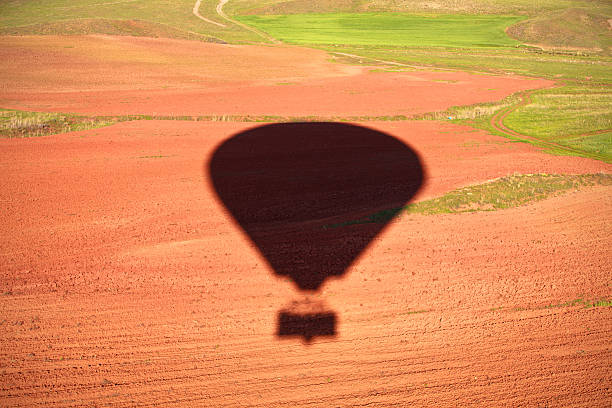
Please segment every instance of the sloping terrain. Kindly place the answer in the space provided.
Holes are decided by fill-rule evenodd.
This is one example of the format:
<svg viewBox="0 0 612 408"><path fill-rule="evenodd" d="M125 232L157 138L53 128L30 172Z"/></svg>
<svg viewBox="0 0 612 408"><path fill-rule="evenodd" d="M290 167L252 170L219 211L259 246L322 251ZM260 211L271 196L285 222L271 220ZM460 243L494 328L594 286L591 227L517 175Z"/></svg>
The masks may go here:
<svg viewBox="0 0 612 408"><path fill-rule="evenodd" d="M592 49L609 53L612 45L612 26L609 18L604 15L590 12L586 9L577 9L573 8L550 13L517 23L507 29L507 33L521 42L548 47Z"/></svg>
<svg viewBox="0 0 612 408"><path fill-rule="evenodd" d="M181 30L167 25L145 21L137 20L84 19L66 21L34 24L17 27L6 27L0 30L0 34L20 36L29 35L80 35L97 34L131 36L157 38L165 38L186 39L210 42L224 42L213 37L209 37L192 32Z"/></svg>

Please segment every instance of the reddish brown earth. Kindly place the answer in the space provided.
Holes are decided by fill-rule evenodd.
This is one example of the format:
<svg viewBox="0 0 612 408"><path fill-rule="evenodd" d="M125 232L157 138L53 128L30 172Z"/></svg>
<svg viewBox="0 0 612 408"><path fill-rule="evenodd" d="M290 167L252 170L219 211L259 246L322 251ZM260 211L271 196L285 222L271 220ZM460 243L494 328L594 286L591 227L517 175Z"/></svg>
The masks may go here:
<svg viewBox="0 0 612 408"><path fill-rule="evenodd" d="M550 81L507 76L491 76L458 72L376 72L369 68L352 67L329 62L329 56L321 51L290 47L254 47L198 43L186 41L95 36L71 38L25 37L0 39L0 106L7 108L106 115L133 114L166 115L232 115L321 116L350 115L382 116L387 115L410 115L447 109L451 106L472 104L497 100L518 91L552 85Z"/></svg>
<svg viewBox="0 0 612 408"><path fill-rule="evenodd" d="M204 169L218 143L254 124L165 121L139 121L65 135L0 141L0 222L3 232L0 237L0 405L7 407L146 406L266 407L305 406L610 406L612 308L585 306L572 300L610 299L612 241L609 224L612 208L611 187L592 187L514 209L457 215L403 216L383 231L340 279L328 281L318 296L338 315L337 336L316 338L311 344L275 336L277 312L299 296L289 280L277 278L218 202ZM427 180L416 199L421 200L459 187L514 173L579 173L610 172L610 165L589 159L545 155L535 148L447 122L370 122L361 124L393 135L414 149L423 161ZM339 106L337 111L348 114L351 106ZM347 236L362 227L345 227ZM402 104L390 99L390 111Z"/></svg>
<svg viewBox="0 0 612 408"><path fill-rule="evenodd" d="M555 306L579 298L594 300L610 295L610 188L593 188L511 210L475 214L404 217L387 228L341 279L328 282L320 295L338 315L338 335L305 345L297 340L279 340L275 335L276 312L297 296L290 281L277 279L219 205L202 169L215 147L225 138L252 125L236 123L151 122L125 123L106 128L66 135L2 141L2 273L2 389L0 397L3 406L161 405L210 406L336 406L429 404L444 405L606 406L610 401L610 307ZM367 123L402 140L421 155L429 178L420 198L512 173L573 173L609 171L609 166L592 160L544 155L529 145L513 143L469 128L433 122Z"/></svg>

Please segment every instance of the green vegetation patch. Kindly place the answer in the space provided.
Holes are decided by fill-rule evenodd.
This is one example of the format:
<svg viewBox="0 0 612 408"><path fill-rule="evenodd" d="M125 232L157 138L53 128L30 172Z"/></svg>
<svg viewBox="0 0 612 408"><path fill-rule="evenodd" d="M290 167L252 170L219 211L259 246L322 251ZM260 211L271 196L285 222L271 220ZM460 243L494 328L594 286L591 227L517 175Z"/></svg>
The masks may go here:
<svg viewBox="0 0 612 408"><path fill-rule="evenodd" d="M553 304L543 307L546 309L561 308L568 307L583 306L584 308L601 307L612 307L612 299L603 298L598 300L590 301L586 300L582 298L579 298L574 300L558 304Z"/></svg>
<svg viewBox="0 0 612 408"><path fill-rule="evenodd" d="M391 46L379 46L345 45L337 46L321 45L317 47L333 53L338 52L363 56L361 63L372 66L375 62L368 58L406 64L411 66L439 68L450 68L459 70L495 73L510 73L559 80L567 79L574 80L589 80L596 83L603 82L612 83L612 59L608 56L591 54L581 51L547 51L534 47L518 46L514 48L448 48L432 47L426 48ZM352 63L359 63L358 59L353 59Z"/></svg>
<svg viewBox="0 0 612 408"><path fill-rule="evenodd" d="M286 123L291 122L356 122L379 121L404 121L411 118L403 115L391 116L289 116L263 115L201 115L197 116L185 115L121 115L99 116L85 116L73 114L60 113L35 112L0 109L0 137L19 138L43 136L97 128L111 125L120 122L146 120L181 121L226 122Z"/></svg>
<svg viewBox="0 0 612 408"><path fill-rule="evenodd" d="M377 45L426 47L505 47L518 45L517 41L507 36L504 31L506 27L524 18L516 16L484 15L421 15L401 13L363 13L359 14L339 13L326 14L260 15L236 16L239 21L257 28L282 41L297 44L328 44Z"/></svg>
<svg viewBox="0 0 612 408"><path fill-rule="evenodd" d="M520 102L520 100L516 94L513 94L499 101L480 103L471 105L455 106L443 111L430 112L414 116L413 119L424 120L460 120L484 118L490 119L495 113L502 109L506 109Z"/></svg>
<svg viewBox="0 0 612 408"><path fill-rule="evenodd" d="M522 175L515 175L504 177L479 185L470 186L452 191L440 197L416 203L403 207L389 209L372 214L364 218L326 226L326 228L332 228L356 224L387 222L401 213L420 214L429 215L447 213L459 213L483 211L491 211L519 206L544 199L567 191L579 189L586 186L602 185L607 186L612 185L612 174L602 174L568 175L552 175L544 174Z"/></svg>
<svg viewBox="0 0 612 408"><path fill-rule="evenodd" d="M552 154L577 156L612 162L612 96L612 92L608 85L585 82L570 82L562 86L528 92L528 104L518 105L521 100L516 94L498 102L453 108L446 111L429 113L421 116L422 119L458 119L455 122L486 130L491 133L535 145ZM527 137L502 133L491 125L492 118L500 110L511 112L503 119L504 126Z"/></svg>
<svg viewBox="0 0 612 408"><path fill-rule="evenodd" d="M531 103L521 106L509 114L503 121L506 126L517 132L542 139L554 141L559 144L583 149L588 152L595 153L612 159L612 141L609 136L612 131L612 90L609 86L603 85L583 83L568 83L566 86L535 91L531 95ZM590 135L588 133L603 131L606 133Z"/></svg>
<svg viewBox="0 0 612 408"><path fill-rule="evenodd" d="M117 119L109 117L88 117L68 114L54 113L28 112L11 110L0 110L0 135L6 137L13 138L42 136L96 128L110 125L117 122Z"/></svg>

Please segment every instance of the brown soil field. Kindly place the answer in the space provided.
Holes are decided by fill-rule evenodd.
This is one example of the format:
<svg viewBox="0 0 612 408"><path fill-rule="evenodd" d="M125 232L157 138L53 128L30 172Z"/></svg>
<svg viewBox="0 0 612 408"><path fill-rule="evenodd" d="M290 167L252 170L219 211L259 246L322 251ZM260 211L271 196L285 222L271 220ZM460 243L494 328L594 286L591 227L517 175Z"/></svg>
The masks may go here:
<svg viewBox="0 0 612 408"><path fill-rule="evenodd" d="M312 298L336 314L336 335L316 337L310 342L276 336L278 312L302 296L289 279L278 277L225 210L213 190L206 167L217 147L231 136L261 124L225 122L135 121L98 129L37 138L0 140L0 222L3 232L0 236L0 405L4 407L159 406L248 407L510 406L611 406L612 308L585 307L585 303L611 296L611 187L589 187L513 209L451 215L405 215L388 224L339 279L328 279ZM436 121L366 122L360 125L391 135L412 148L422 160L425 182L413 200L422 200L461 187L516 173L610 173L611 165L596 160L548 155L533 147L462 126ZM440 72L370 73L327 62L324 53L262 46L272 54L312 52L305 60L319 64L312 72L305 68L300 83L329 97L327 80L353 89L355 78L377 78L377 84L362 83L380 91L404 75L415 85L428 82L441 107L499 98L514 91L546 85L546 81ZM36 89L37 67L20 75L23 86L22 105L47 103L46 110L64 110L58 66L49 83ZM402 99L371 98L369 114L419 109L424 95L405 90ZM175 52L166 40L117 39L117 44L150 44L150 53ZM122 112L153 108L163 112L168 106L159 100L116 107ZM343 116L355 113L348 94L328 102ZM372 226L365 224L338 228L340 243ZM3 80L0 107L19 93L19 86ZM91 96L124 80L120 63L117 74L101 82ZM270 73L262 67L257 81L273 81L294 71L288 64L285 73ZM4 39L0 52L8 56L7 42L33 41L36 55L41 50L42 39ZM190 112L189 94L175 88L177 105ZM476 86L466 97L462 82L497 88L493 92ZM74 111L100 114L94 102ZM163 66L150 68L161 75L152 88L164 83ZM180 84L182 76L168 71L168 83ZM188 55L190 47L210 47L178 41ZM106 42L110 38L86 37L77 41ZM227 53L248 51L249 47L227 47ZM458 82L434 82L434 78L460 78ZM2 73L17 62L2 60ZM263 84L261 90L290 88ZM217 107L200 105L202 115ZM184 86L196 96L207 93ZM267 100L258 102L268 114ZM304 103L304 110L321 108ZM46 100L40 95L60 95Z"/></svg>
<svg viewBox="0 0 612 408"><path fill-rule="evenodd" d="M324 52L294 47L242 46L198 43L187 41L122 37L89 36L72 38L52 37L0 37L0 107L36 111L70 112L97 115L143 114L154 115L261 115L294 116L410 115L442 110L457 105L466 105L497 100L518 91L551 86L551 81L510 76L495 76L453 72L376 72L373 68L348 66L330 62L330 57Z"/></svg>

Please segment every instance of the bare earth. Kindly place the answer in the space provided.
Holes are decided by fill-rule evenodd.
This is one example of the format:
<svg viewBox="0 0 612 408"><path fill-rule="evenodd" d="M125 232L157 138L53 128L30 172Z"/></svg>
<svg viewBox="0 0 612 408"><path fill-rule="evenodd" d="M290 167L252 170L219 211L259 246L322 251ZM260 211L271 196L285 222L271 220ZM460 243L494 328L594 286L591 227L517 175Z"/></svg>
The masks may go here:
<svg viewBox="0 0 612 408"><path fill-rule="evenodd" d="M0 38L0 106L7 108L106 115L135 114L164 115L274 115L278 116L337 115L364 115L371 116L416 114L446 109L455 105L464 105L497 100L521 90L551 86L551 81L506 76L500 77L454 72L375 72L371 68L348 66L330 62L330 58L325 52L294 47L233 46L185 41L120 37L91 36L71 38L51 37Z"/></svg>
<svg viewBox="0 0 612 408"><path fill-rule="evenodd" d="M458 215L403 216L384 230L340 279L327 281L319 295L338 316L337 336L316 338L311 344L275 336L277 311L299 295L290 280L278 279L218 202L204 168L215 148L225 139L255 124L166 121L141 121L56 136L0 140L0 222L3 232L0 236L0 405L4 407L149 406L261 407L352 406L611 406L612 308L569 304L577 298L593 300L610 297L612 188L587 188L514 209ZM220 107L211 101L208 87L189 85L187 72L216 84L210 86L235 101L239 114L314 114L329 104L337 114L390 114L498 99L512 92L548 85L547 81L438 72L374 73L326 62L326 56L315 51L273 47L229 47L223 75L206 65L208 45L153 40L83 37L70 49L58 38L49 40L49 51L59 61L37 88L39 66L27 68L26 59L36 60L42 39L0 39L0 106L91 113L161 112L210 114ZM361 124L399 138L418 153L425 167L426 183L415 200L441 195L452 189L515 173L581 173L610 172L612 166L594 160L547 155L532 147L461 126L431 121L365 122ZM103 42L134 50L133 62L117 64L116 74L94 77L82 65L67 73L62 58L86 58L78 48ZM275 83L299 76L297 88L312 90L307 103L288 102L286 111L276 112L275 101L252 103L238 98L240 89L261 89L261 95L278 92L289 102L295 89ZM288 53L285 67L256 65L244 75L244 86L228 84L242 60L231 53L245 51L259 61ZM198 46L198 62L185 68L155 62L159 52L193 54ZM349 91L362 86L374 95L355 106ZM160 92L176 105L145 99L148 92ZM75 83L74 95L90 88L72 102L62 88ZM104 93L116 99L97 107ZM118 104L128 91L135 101ZM14 49L33 46L32 55ZM317 88L324 102L315 105ZM17 83L6 80L7 72L15 76ZM172 91L161 89L164 83L172 84ZM148 89L139 93L138 80ZM140 79L128 81L128 71Z"/></svg>

